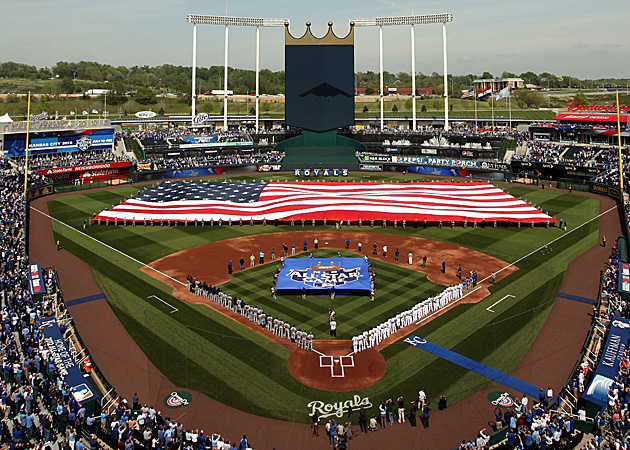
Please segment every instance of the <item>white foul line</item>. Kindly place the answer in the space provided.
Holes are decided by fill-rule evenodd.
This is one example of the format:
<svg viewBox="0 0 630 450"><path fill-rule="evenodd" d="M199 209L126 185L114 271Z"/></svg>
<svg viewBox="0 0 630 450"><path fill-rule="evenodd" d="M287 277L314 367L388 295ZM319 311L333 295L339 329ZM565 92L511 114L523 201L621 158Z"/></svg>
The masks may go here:
<svg viewBox="0 0 630 450"><path fill-rule="evenodd" d="M168 303L162 299L154 295L151 295L146 298L155 298L165 304L171 308L172 308L172 312L171 310L170 314L177 312L178 312L178 308L176 308Z"/></svg>
<svg viewBox="0 0 630 450"><path fill-rule="evenodd" d="M554 239L525 255L521 257L497 271L496 274L510 267L515 265L522 260L526 258L539 251L545 247L550 245L564 237L565 237L589 223L597 219L613 210L617 208L617 204L607 210L581 224L575 228ZM479 281L482 282L490 278L492 276L488 276L483 279Z"/></svg>
<svg viewBox="0 0 630 450"><path fill-rule="evenodd" d="M142 262L101 241L98 240L91 236L86 234L75 228L45 213L31 206L30 207L31 209L67 227L88 238L93 240L98 243L110 249L131 260L158 273L163 276L168 278L184 286L187 285L186 284L154 268L149 265Z"/></svg>
<svg viewBox="0 0 630 450"><path fill-rule="evenodd" d="M486 309L487 311L491 312L495 313L494 312L491 308L492 308L507 298L511 297L515 298L515 296L510 294L509 294L507 295L506 295L502 298Z"/></svg>

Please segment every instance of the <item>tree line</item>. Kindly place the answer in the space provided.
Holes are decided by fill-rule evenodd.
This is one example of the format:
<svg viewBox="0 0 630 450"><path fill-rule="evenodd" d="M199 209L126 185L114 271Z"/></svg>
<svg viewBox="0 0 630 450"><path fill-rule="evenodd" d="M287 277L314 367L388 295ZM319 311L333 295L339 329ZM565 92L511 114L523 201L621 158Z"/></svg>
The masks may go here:
<svg viewBox="0 0 630 450"><path fill-rule="evenodd" d="M123 96L127 93L140 91L142 97L151 97L149 90L154 93L173 93L186 101L191 95L191 67L166 64L152 67L146 65L129 67L123 66L116 67L91 61L70 62L60 61L50 68L46 67L39 68L35 66L13 62L0 62L0 78L17 78L42 81L35 86L35 92L52 95L81 93L86 85L95 88L109 89L113 95ZM570 87L593 88L611 86L627 86L627 80L623 79L604 78L595 80L581 79L567 75L559 76L546 72L538 74L530 71L518 74L505 71L497 77L503 78L518 77L523 79L526 83L551 88L566 88ZM228 68L228 88L241 95L255 93L255 72L251 70ZM202 94L213 89L223 89L223 65L197 68L197 79L198 93ZM284 93L284 71L273 71L264 68L260 73L260 93L273 95ZM494 74L487 72L482 74L448 75L449 94L454 97L459 97L461 91L470 88L474 79L485 78L495 78ZM444 94L444 81L442 75L435 72L431 74L417 73L415 84L419 87L433 87L437 96ZM392 73L383 71L384 85L391 87L411 87L411 74L404 72ZM355 73L355 84L359 87L366 87L368 91L379 86L379 73L371 71ZM113 96L112 101L117 102Z"/></svg>

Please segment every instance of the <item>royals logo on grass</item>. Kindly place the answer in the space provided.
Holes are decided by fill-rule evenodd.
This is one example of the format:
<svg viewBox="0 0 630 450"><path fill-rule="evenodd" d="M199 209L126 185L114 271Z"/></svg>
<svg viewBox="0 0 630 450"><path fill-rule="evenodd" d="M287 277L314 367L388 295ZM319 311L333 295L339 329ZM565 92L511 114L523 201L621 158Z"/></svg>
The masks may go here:
<svg viewBox="0 0 630 450"><path fill-rule="evenodd" d="M166 407L171 408L177 408L185 406L189 404L192 399L192 394L186 391L174 391L168 396L164 399L163 403Z"/></svg>
<svg viewBox="0 0 630 450"><path fill-rule="evenodd" d="M503 408L511 408L515 406L515 399L509 393L505 392L497 391L493 391L488 394L488 400L494 405Z"/></svg>
<svg viewBox="0 0 630 450"><path fill-rule="evenodd" d="M315 267L311 263L311 267L305 270L291 270L288 275L292 281L302 283L309 287L320 288L327 288L338 287L356 281L362 276L359 272L359 267L348 269L332 263L327 266L322 266L320 261Z"/></svg>

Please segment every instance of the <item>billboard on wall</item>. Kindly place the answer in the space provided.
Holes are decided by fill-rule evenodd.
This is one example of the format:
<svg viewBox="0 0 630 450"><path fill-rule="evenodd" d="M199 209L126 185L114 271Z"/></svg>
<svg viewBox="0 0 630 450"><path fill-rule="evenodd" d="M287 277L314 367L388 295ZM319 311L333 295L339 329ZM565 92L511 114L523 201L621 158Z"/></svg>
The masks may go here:
<svg viewBox="0 0 630 450"><path fill-rule="evenodd" d="M82 182L98 181L99 180L117 178L124 178L129 176L130 164L129 160L122 162L118 162L91 164L78 166L61 167L57 168L41 169L34 171L40 174L46 176L54 182L60 182L78 180Z"/></svg>
<svg viewBox="0 0 630 450"><path fill-rule="evenodd" d="M625 318L613 316L611 322L610 331L601 357L590 384L581 397L603 406L608 403L608 390L617 376L622 359L627 348L630 335L630 321Z"/></svg>
<svg viewBox="0 0 630 450"><path fill-rule="evenodd" d="M29 154L48 154L52 153L112 149L114 144L114 129L103 129L101 130L88 130L76 133L33 133L29 138ZM6 135L4 145L5 154L10 157L25 156L26 138L22 135Z"/></svg>

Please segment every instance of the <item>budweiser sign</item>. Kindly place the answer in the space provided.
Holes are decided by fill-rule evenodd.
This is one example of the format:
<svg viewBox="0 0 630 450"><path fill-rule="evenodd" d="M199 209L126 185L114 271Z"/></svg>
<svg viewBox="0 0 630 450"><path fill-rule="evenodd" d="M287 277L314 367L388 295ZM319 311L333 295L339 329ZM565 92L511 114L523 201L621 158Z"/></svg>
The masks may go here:
<svg viewBox="0 0 630 450"><path fill-rule="evenodd" d="M571 112L585 111L594 112L600 111L603 112L610 112L614 113L617 112L617 104L611 105L598 105L596 101L593 105L584 105L583 106L581 102L577 102L566 102L565 105L570 113ZM626 112L630 111L630 106L625 106L619 105L619 112Z"/></svg>

